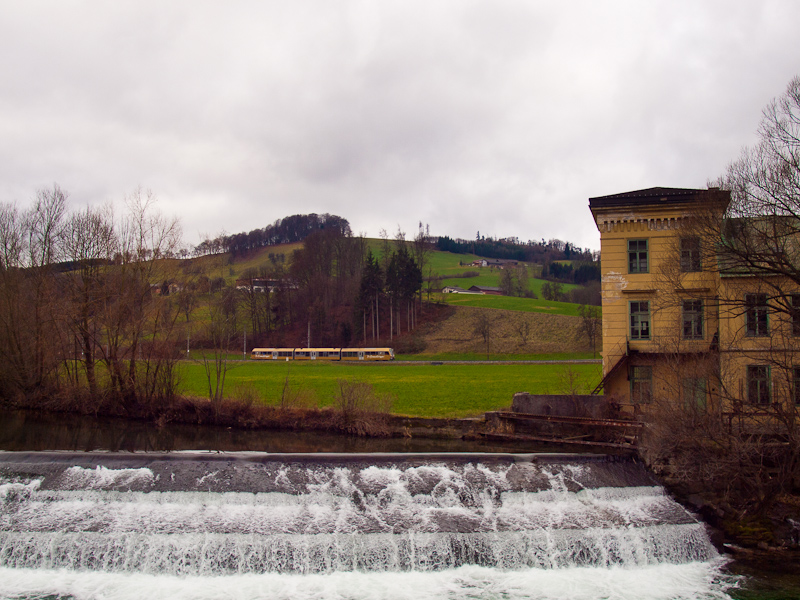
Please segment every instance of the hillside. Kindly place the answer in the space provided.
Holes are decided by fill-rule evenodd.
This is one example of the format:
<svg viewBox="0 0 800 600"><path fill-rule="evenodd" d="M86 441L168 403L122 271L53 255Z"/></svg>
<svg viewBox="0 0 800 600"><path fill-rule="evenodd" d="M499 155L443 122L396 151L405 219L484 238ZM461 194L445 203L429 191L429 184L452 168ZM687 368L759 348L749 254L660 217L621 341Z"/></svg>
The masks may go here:
<svg viewBox="0 0 800 600"><path fill-rule="evenodd" d="M421 333L425 342L425 354L471 353L486 354L487 347L482 335L475 330L481 314L485 315L490 324L489 349L490 354L545 354L586 352L591 350L580 330L580 318L555 314L546 314L473 307L453 307L452 314L442 321L428 325Z"/></svg>
<svg viewBox="0 0 800 600"><path fill-rule="evenodd" d="M493 287L499 287L502 270L497 268L472 266L472 262L483 257L470 254L456 254L449 252L434 250L427 255L427 263L423 271L423 276L426 280L435 279L430 284L433 289L440 289L445 286L458 286L466 289L474 285ZM233 258L229 253L201 257L192 260L201 262L205 268L231 282L249 271L257 272L262 269L269 272L278 264L288 268L294 251L303 247L302 242L263 247ZM531 292L538 298L542 298L542 285L547 282L539 277L531 276L528 280L527 290ZM383 254L383 241L379 239L367 238L365 242L366 247L380 260ZM527 264L528 270L533 275L541 273L541 265ZM572 284L562 284L562 291L566 294L579 286ZM465 302L463 298L450 298L448 302ZM559 307L553 307L554 312L563 312ZM540 303L539 308L549 305ZM513 310L526 310L520 307ZM429 286L426 281L425 290Z"/></svg>
<svg viewBox="0 0 800 600"><path fill-rule="evenodd" d="M381 340L371 339L375 328L367 323L367 315L359 319L351 317L355 308L352 303L329 309L313 326L312 336L318 344L393 344L401 354L423 353L429 355L454 353L486 355L488 346L483 335L476 333L475 320L483 313L482 321L490 324L488 352L494 355L510 354L521 355L588 352L590 348L580 331L581 321L578 317L578 303L542 300L542 286L549 283L532 275L541 271L541 265L509 266L525 287L518 287L517 296L470 294L444 294L433 291L450 284L465 288L475 285L500 288L505 269L494 267L480 267L472 263L481 257L429 249L425 254L423 296L427 301L454 308L446 311L426 309L417 315L417 330L408 334L406 323L402 329L407 332L399 338L386 339L389 328L388 316L382 313ZM237 279L249 277L278 278L294 277L295 251L304 249L304 242L257 248L237 254L223 253L198 257L189 261L191 270L232 288ZM248 337L255 345L304 345L308 332L306 317L281 330L259 334L254 317L246 317L240 324L247 329ZM351 238L357 247L367 248L381 266L386 248L385 240ZM280 298L264 299L265 310L279 318L279 310L295 310L296 306L280 305ZM336 332L351 326L350 338L337 341ZM331 316L338 324L325 337L323 320L330 323ZM252 309L246 302L242 307L243 315L250 315ZM562 284L562 292L566 293L579 286ZM405 322L407 312L398 312L396 317ZM388 300L385 296L380 303L383 312ZM389 241L389 251L394 252L395 242ZM247 303L263 301L256 296ZM356 286L360 276L356 271L354 282ZM524 279L518 274L524 268ZM334 285L335 278L325 285ZM362 334L365 324L368 335ZM207 312L201 308L198 316Z"/></svg>

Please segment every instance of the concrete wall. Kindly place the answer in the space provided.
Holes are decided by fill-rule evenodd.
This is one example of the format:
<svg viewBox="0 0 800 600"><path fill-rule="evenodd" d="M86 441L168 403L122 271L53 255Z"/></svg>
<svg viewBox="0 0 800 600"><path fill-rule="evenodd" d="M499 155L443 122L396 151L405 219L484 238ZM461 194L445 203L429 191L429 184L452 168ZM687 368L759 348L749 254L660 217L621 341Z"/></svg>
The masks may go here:
<svg viewBox="0 0 800 600"><path fill-rule="evenodd" d="M595 395L550 395L532 394L524 392L514 394L512 405L512 411L523 413L573 417L605 418L610 417L607 397Z"/></svg>

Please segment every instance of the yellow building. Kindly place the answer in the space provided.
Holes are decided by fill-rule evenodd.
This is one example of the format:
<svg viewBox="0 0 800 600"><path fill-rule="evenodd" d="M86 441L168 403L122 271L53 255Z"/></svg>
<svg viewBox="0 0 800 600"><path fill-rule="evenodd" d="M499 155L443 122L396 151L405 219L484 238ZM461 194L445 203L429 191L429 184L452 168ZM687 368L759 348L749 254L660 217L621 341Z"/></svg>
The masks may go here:
<svg viewBox="0 0 800 600"><path fill-rule="evenodd" d="M713 230L699 227L698 222L711 215L718 224L730 200L730 193L717 189L652 188L590 199L590 208L601 236L603 379L601 386L607 396L614 397L622 407L638 411L658 397L676 401L704 410L711 404L724 408L727 403L770 404L778 400L795 403L796 382L800 382L800 356L794 368L794 347L800 333L800 323L791 308L800 305L800 296L785 291L786 284L779 276L754 275L752 269L728 268L719 254Z"/></svg>

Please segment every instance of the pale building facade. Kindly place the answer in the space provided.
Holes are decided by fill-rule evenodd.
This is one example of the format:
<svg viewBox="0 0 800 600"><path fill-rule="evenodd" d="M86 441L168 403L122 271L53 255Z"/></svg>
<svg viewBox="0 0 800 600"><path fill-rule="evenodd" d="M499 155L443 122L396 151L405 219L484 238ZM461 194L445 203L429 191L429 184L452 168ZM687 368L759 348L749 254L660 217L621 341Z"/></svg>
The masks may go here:
<svg viewBox="0 0 800 600"><path fill-rule="evenodd" d="M691 224L699 212L722 214L730 201L729 192L716 189L653 188L590 199L590 208L601 236L601 268L603 323L603 390L606 395L616 397L623 409L642 410L656 397L672 399L703 410L712 405L724 410L726 403L739 401L752 405L796 401L800 380L800 356L795 367L795 346L800 345L800 319L792 314L791 303L800 306L800 297L780 281L733 270L727 272L713 248ZM789 310L772 310L777 306L789 306Z"/></svg>

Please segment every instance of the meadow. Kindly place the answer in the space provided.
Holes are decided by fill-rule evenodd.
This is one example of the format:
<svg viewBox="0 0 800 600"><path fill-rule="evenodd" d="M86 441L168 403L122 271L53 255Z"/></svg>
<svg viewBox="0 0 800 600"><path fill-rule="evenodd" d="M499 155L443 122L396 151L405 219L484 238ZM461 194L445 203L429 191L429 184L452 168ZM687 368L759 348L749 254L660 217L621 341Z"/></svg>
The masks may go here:
<svg viewBox="0 0 800 600"><path fill-rule="evenodd" d="M431 298L456 306L467 306L479 308L487 308L526 312L533 312L572 316L578 316L578 304L517 297L486 294L434 294Z"/></svg>
<svg viewBox="0 0 800 600"><path fill-rule="evenodd" d="M384 363L378 364L347 364L319 362L237 361L227 373L225 383L226 397L248 393L257 396L259 402L269 405L278 405L287 377L290 389L304 398L305 402L322 407L331 405L340 380L370 383L377 394L390 394L393 398L391 413L412 416L456 418L478 416L487 411L509 408L514 392L551 393L588 393L600 380L602 367L598 364L416 364ZM202 397L207 395L207 383L202 363L183 360L179 367L182 394Z"/></svg>
<svg viewBox="0 0 800 600"><path fill-rule="evenodd" d="M488 267L472 267L471 262L480 258L470 254L454 254L449 252L435 251L430 254L429 261L430 271L444 279L436 287L457 286L466 289L474 285L492 287L499 287L502 270ZM541 289L546 280L530 277L528 283L528 289L539 297L543 296ZM541 265L529 264L531 275L538 275L541 271ZM562 291L566 293L578 286L571 284L562 284ZM463 277L463 275L470 272L478 274L473 277ZM424 276L428 275L427 271Z"/></svg>
<svg viewBox="0 0 800 600"><path fill-rule="evenodd" d="M403 361L423 361L427 362L450 361L458 361L481 362L487 361L498 362L525 361L563 361L586 360L600 360L600 354L585 351L580 352L538 353L490 353L487 358L486 353L466 352L445 352L434 354L423 353L415 354L396 354L396 360Z"/></svg>

